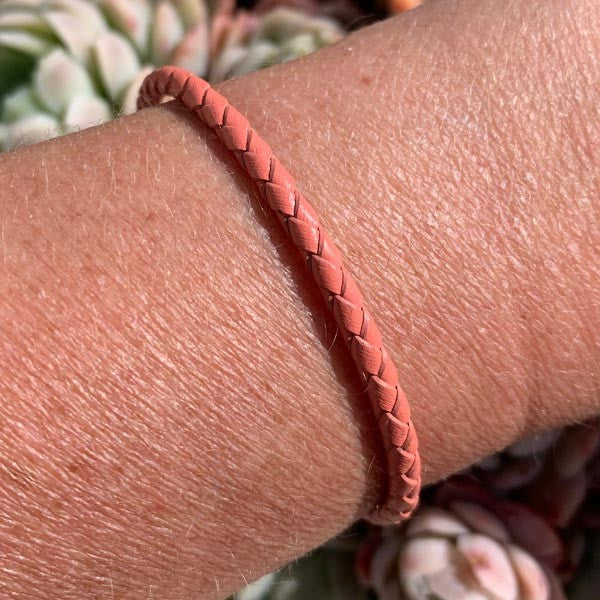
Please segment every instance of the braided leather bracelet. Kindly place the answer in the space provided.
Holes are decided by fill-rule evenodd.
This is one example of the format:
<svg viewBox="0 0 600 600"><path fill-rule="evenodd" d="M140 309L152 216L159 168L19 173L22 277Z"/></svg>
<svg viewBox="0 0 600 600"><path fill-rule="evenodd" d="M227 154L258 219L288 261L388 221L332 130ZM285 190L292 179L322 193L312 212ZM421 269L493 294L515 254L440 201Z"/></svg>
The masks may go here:
<svg viewBox="0 0 600 600"><path fill-rule="evenodd" d="M294 179L273 154L269 146L250 126L247 120L204 80L180 68L163 67L147 76L140 89L138 108L159 104L165 96L173 97L194 113L202 124L214 131L219 140L234 154L242 168L257 185L260 193L277 216L296 247L300 250L334 317L365 383L375 417L378 423L387 458L387 488L384 499L368 515L368 520L378 524L395 523L410 515L418 501L421 479L421 472L417 438L406 397L399 385L397 371L382 342L380 331L365 306L363 296L342 261L341 254L320 224L315 210L298 190Z"/></svg>

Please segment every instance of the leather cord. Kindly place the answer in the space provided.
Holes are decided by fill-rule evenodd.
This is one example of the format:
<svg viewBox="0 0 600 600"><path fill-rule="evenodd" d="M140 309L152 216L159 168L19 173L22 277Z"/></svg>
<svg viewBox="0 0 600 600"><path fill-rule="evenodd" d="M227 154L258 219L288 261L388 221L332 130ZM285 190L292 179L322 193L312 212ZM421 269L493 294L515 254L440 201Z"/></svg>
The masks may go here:
<svg viewBox="0 0 600 600"><path fill-rule="evenodd" d="M365 306L364 299L356 283L343 263L340 252L319 222L316 211L297 188L295 180L274 155L270 147L250 126L246 118L204 80L183 69L167 66L156 70L147 76L140 89L138 108L159 104L165 96L173 97L195 114L203 125L214 131L219 140L234 154L241 167L256 184L262 196L277 215L283 227L301 253L339 327L364 382L380 432L386 455L387 483L384 497L370 512L366 519L377 524L396 523L409 516L417 505L421 482L421 466L416 432L410 416L410 409L405 395L399 384L397 371L383 344L379 328Z"/></svg>

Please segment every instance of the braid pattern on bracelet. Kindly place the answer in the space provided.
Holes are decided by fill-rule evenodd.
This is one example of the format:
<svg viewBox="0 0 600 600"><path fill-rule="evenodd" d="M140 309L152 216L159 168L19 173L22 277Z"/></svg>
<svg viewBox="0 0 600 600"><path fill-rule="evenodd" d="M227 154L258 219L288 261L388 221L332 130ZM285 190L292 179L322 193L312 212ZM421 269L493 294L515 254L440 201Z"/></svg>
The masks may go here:
<svg viewBox="0 0 600 600"><path fill-rule="evenodd" d="M165 96L173 97L194 113L202 124L214 131L219 140L233 153L244 171L258 186L260 192L274 211L295 245L302 253L310 270L338 324L355 363L361 374L379 427L387 461L387 488L384 500L371 511L366 519L377 524L396 523L410 515L418 503L421 480L421 469L417 438L406 397L398 382L397 370L383 345L379 328L365 307L363 296L349 272L343 264L341 254L319 222L316 211L297 188L295 180L274 155L270 147L250 126L246 118L204 80L182 69L168 66L154 71L143 82L138 99L138 109L159 104Z"/></svg>

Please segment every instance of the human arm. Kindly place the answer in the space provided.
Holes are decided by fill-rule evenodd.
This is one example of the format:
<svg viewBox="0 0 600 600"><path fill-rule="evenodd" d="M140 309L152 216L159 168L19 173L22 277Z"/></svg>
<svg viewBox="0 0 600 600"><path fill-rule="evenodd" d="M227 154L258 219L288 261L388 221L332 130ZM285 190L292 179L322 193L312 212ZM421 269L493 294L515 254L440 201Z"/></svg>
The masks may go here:
<svg viewBox="0 0 600 600"><path fill-rule="evenodd" d="M2 266L0 297L2 430L0 434L2 573L0 591L32 598L122 597L217 598L327 539L369 508L381 491L376 438L354 369L317 292L274 220L263 213L230 160L181 113L160 108L0 158ZM600 315L593 293L598 289L597 140L598 68L589 57L597 47L598 15L591 3L513 3L511 12L494 2L440 3L351 35L339 45L299 61L224 84L221 90L266 138L315 207L360 284L398 368L420 436L426 482L432 482L529 432L597 414L598 354L595 326Z"/></svg>

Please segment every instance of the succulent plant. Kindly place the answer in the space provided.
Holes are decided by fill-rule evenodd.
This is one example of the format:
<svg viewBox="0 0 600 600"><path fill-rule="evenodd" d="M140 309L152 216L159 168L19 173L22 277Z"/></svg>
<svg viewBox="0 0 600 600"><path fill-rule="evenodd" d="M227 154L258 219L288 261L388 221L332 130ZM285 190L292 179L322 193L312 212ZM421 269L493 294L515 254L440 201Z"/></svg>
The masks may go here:
<svg viewBox="0 0 600 600"><path fill-rule="evenodd" d="M600 459L600 422L596 420L583 424L576 425L530 437L483 461L469 471L472 475L499 495L519 500L534 508L554 526L563 529L568 527L578 515L590 491L600 480L598 466Z"/></svg>
<svg viewBox="0 0 600 600"><path fill-rule="evenodd" d="M568 596L569 600L597 600L600 595L600 534L596 533L589 533L586 537L583 557L580 568L568 587Z"/></svg>
<svg viewBox="0 0 600 600"><path fill-rule="evenodd" d="M222 36L219 47L219 51L210 68L209 79L214 82L249 73L271 65L284 62L310 53L321 47L327 46L341 39L345 33L337 21L325 16L311 16L296 9L285 7L275 7L262 16L244 11L239 11L233 18L229 26Z"/></svg>
<svg viewBox="0 0 600 600"><path fill-rule="evenodd" d="M2 102L0 117L0 149L11 149L19 145L35 142L109 120L120 114L133 112L141 80L156 66L173 63L216 81L242 74L311 52L342 37L344 30L335 19L309 15L292 8L276 8L258 16L243 10L235 11L233 0L216 0L208 4L203 0L0 0L0 98Z"/></svg>
<svg viewBox="0 0 600 600"><path fill-rule="evenodd" d="M3 124L3 148L11 148L22 143L29 143L109 120L118 113L134 111L137 87L153 65L169 61L196 71L205 71L208 58L209 11L202 0L163 0L155 3L137 0L1 0L0 5L0 72L14 73L11 82L2 81L0 92L3 96L2 120ZM15 82L22 84L11 90Z"/></svg>
<svg viewBox="0 0 600 600"><path fill-rule="evenodd" d="M371 20L378 18L376 14L370 12L376 8L369 3L362 3L351 0L257 0L252 9L252 13L260 16L266 14L275 8L281 7L292 8L307 15L316 16L322 16L332 18L337 22L341 23L344 29L351 30L366 24ZM361 5L370 11L366 14L360 7Z"/></svg>
<svg viewBox="0 0 600 600"><path fill-rule="evenodd" d="M421 508L405 528L383 528L368 544L368 549L359 562L359 571L365 584L373 588L381 599L434 600L557 600L562 597L561 587L550 566L527 551L515 541L510 527L494 512L475 503L456 500L447 508L429 506Z"/></svg>

